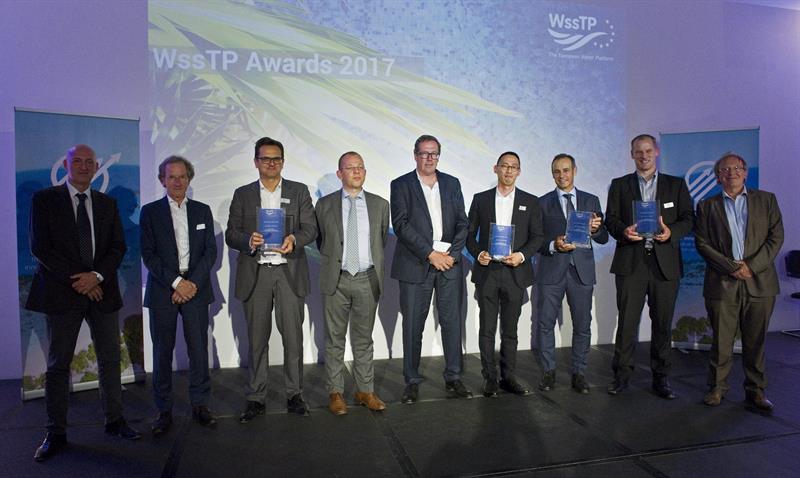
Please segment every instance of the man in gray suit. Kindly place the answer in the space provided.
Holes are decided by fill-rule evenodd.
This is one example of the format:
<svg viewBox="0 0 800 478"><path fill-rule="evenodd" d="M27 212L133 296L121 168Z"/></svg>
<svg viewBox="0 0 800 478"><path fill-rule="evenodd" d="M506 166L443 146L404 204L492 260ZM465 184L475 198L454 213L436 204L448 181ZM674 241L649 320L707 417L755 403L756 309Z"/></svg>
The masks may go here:
<svg viewBox="0 0 800 478"><path fill-rule="evenodd" d="M272 311L274 306L277 327L282 337L284 352L284 373L288 412L308 416L308 408L302 397L302 387L304 298L309 292L309 273L304 247L315 239L317 231L309 189L303 184L283 179L281 173L284 163L284 149L281 143L265 136L256 142L254 164L259 173L259 180L239 188L233 194L225 236L227 246L239 251L235 284L235 296L243 302L248 327L249 349L249 380L245 390L247 403L239 421L245 423L264 413L267 390L268 346L272 325ZM261 209L283 209L285 220L283 243L277 247L267 245L259 227L259 216Z"/></svg>
<svg viewBox="0 0 800 478"><path fill-rule="evenodd" d="M593 289L596 281L594 255L590 240L589 248L579 248L574 244L565 242L568 214L573 211L587 211L593 213L590 226L591 240L600 244L608 243L609 234L601 222L603 217L598 197L575 188L574 181L577 170L574 158L566 153L555 156L551 164L551 171L557 188L543 196L539 202L543 218L545 239L540 251L538 290L538 358L544 372L538 387L543 391L550 391L555 387L556 375L554 328L566 294L573 326L572 341L572 375L571 384L574 391L583 394L589 394L589 387L584 375L591 338L592 303Z"/></svg>
<svg viewBox="0 0 800 478"><path fill-rule="evenodd" d="M741 329L742 351L742 362L745 373L744 385L747 403L759 410L771 413L773 406L764 393L767 383L765 372L765 339L776 296L779 292L779 284L774 261L782 246L784 235L781 212L774 194L746 187L747 165L742 157L734 153L726 153L714 165L715 174L722 189L721 194L704 200L698 204L695 240L698 251L707 262L703 292L707 311L713 330L708 383L710 390L703 399L708 406L718 406L729 388L727 381L733 362L733 346L737 329Z"/></svg>
<svg viewBox="0 0 800 478"><path fill-rule="evenodd" d="M373 344L372 335L377 307L382 288L384 269L384 253L389 223L389 203L384 199L363 189L366 173L363 159L357 152L347 152L340 157L337 174L343 188L320 199L315 209L318 231L317 242L321 257L320 282L327 330L325 351L329 408L334 415L347 414L347 407L342 395L344 387L343 362L348 322L354 361L353 372L357 389L355 396L356 402L376 411L385 410L385 405L374 392Z"/></svg>

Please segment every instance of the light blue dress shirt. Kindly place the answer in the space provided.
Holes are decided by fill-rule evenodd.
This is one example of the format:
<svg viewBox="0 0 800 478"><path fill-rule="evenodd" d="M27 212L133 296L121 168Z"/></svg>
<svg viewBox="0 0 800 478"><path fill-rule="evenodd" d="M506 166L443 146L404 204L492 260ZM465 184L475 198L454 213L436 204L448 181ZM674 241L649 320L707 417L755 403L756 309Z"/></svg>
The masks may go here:
<svg viewBox="0 0 800 478"><path fill-rule="evenodd" d="M746 186L742 193L735 198L733 198L723 191L722 191L726 215L732 238L732 250L734 260L743 260L744 254L744 246L748 216L747 195Z"/></svg>
<svg viewBox="0 0 800 478"><path fill-rule="evenodd" d="M356 203L358 223L358 234L359 268L359 272L363 272L373 266L370 245L370 229L368 211L365 196L363 188L356 196ZM350 203L347 192L341 188L342 214L343 248L342 259L342 265L346 264L346 259L345 255L348 247L347 230L347 225L350 209Z"/></svg>

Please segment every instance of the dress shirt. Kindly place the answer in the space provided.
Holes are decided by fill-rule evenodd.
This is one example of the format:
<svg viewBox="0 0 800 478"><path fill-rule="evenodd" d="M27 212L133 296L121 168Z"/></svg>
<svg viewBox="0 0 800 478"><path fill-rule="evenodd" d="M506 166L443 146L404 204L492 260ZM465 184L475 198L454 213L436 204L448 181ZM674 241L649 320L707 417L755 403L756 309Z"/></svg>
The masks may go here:
<svg viewBox="0 0 800 478"><path fill-rule="evenodd" d="M96 245L93 215L92 202L91 187L83 191L80 191L76 188L68 181L65 181L71 198L72 208L77 223L77 209L80 202L76 194L83 193L87 195L86 199L84 203L89 220L91 229L92 250L92 254L94 257ZM103 276L96 271L92 271L101 283L103 280Z"/></svg>
<svg viewBox="0 0 800 478"><path fill-rule="evenodd" d="M515 195L515 187L508 195L503 196L499 190L499 188L496 188L495 203L495 222L499 225L511 225Z"/></svg>
<svg viewBox="0 0 800 478"><path fill-rule="evenodd" d="M746 186L740 195L735 198L730 196L724 191L722 192L726 215L732 238L732 251L734 260L743 260L744 246L748 216L747 195Z"/></svg>
<svg viewBox="0 0 800 478"><path fill-rule="evenodd" d="M559 203L565 218L568 220L567 214L566 203L567 200L571 200L574 210L577 211L576 189L573 187L570 191L566 191L556 188L556 192L559 198ZM551 241L549 246L550 254L557 252L555 245L555 241ZM571 194L573 198L566 198L564 194Z"/></svg>
<svg viewBox="0 0 800 478"><path fill-rule="evenodd" d="M432 241L441 241L443 232L442 214L441 207L441 200L438 179L432 187L427 186L417 171L417 176L424 195L431 220L433 232Z"/></svg>
<svg viewBox="0 0 800 478"><path fill-rule="evenodd" d="M637 173L636 174L641 195L643 201L655 201L657 192L657 183L658 171L656 171L649 181L644 179L644 177ZM653 249L653 238L647 237L645 240L645 249L649 251Z"/></svg>
<svg viewBox="0 0 800 478"><path fill-rule="evenodd" d="M260 193L260 198L261 208L270 209L277 209L281 208L282 177L274 191L270 192L259 179ZM259 264L271 264L276 265L288 263L288 260L280 253L272 251L268 251L261 254L258 260Z"/></svg>
<svg viewBox="0 0 800 478"><path fill-rule="evenodd" d="M187 208L188 196L180 204L171 197L167 195L178 253L179 269L180 274L186 272L189 268L189 259L190 255L189 244L189 228ZM179 275L172 283L172 289L176 288L181 279Z"/></svg>
<svg viewBox="0 0 800 478"><path fill-rule="evenodd" d="M363 188L356 196L356 210L358 225L358 243L359 265L359 272L367 271L373 265L370 246L370 229L368 211ZM346 264L346 252L348 249L348 241L347 234L349 213L351 204L346 191L342 188L342 210L343 242L342 265Z"/></svg>

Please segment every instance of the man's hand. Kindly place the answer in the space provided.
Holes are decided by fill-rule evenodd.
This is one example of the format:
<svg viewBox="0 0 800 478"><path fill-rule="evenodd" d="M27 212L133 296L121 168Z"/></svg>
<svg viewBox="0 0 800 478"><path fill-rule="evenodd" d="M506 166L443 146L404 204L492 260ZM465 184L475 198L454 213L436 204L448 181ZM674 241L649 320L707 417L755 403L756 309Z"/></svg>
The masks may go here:
<svg viewBox="0 0 800 478"><path fill-rule="evenodd" d="M565 235L555 237L554 244L555 249L559 252L566 253L576 249L576 247L574 244L570 244L565 242Z"/></svg>
<svg viewBox="0 0 800 478"><path fill-rule="evenodd" d="M250 237L249 242L250 249L253 250L257 249L260 246L264 244L264 240L262 234L258 232L253 232Z"/></svg>
<svg viewBox="0 0 800 478"><path fill-rule="evenodd" d="M637 242L645 239L636 232L637 225L635 223L634 225L628 226L623 232L624 237L629 241L633 242Z"/></svg>
<svg viewBox="0 0 800 478"><path fill-rule="evenodd" d="M99 302L101 301L103 297L103 293L102 289L99 284L93 288L88 291L86 295L93 301L95 302Z"/></svg>
<svg viewBox="0 0 800 478"><path fill-rule="evenodd" d="M80 294L84 295L88 295L89 291L99 284L99 281L94 272L82 272L69 277L74 280L72 284L73 289Z"/></svg>
<svg viewBox="0 0 800 478"><path fill-rule="evenodd" d="M661 228L661 232L653 236L654 240L658 242L665 242L670 239L671 235L671 231L669 227L663 222L663 218L659 215L659 221Z"/></svg>
<svg viewBox="0 0 800 478"><path fill-rule="evenodd" d="M288 234L290 235L286 236L281 246L274 251L278 252L284 255L290 254L293 252L296 239L293 234Z"/></svg>
<svg viewBox="0 0 800 478"><path fill-rule="evenodd" d="M197 286L191 281L187 279L181 279L177 285L173 294L173 302L175 303L182 304L187 302L195 296L197 292ZM179 300L177 302L175 299L176 294Z"/></svg>
<svg viewBox="0 0 800 478"><path fill-rule="evenodd" d="M735 261L736 263L741 265L741 267L735 271L730 274L730 275L739 280L744 280L753 277L753 273L747 264L743 261Z"/></svg>
<svg viewBox="0 0 800 478"><path fill-rule="evenodd" d="M524 258L523 254L519 252L513 252L512 254L506 257L503 261L504 264L513 267L517 267L523 262Z"/></svg>
<svg viewBox="0 0 800 478"><path fill-rule="evenodd" d="M491 258L490 254L486 251L481 251L478 256L477 259L480 265L485 266L489 266L487 265L491 262Z"/></svg>
<svg viewBox="0 0 800 478"><path fill-rule="evenodd" d="M594 212L592 212L592 218L590 222L591 233L595 234L602 224L602 219Z"/></svg>
<svg viewBox="0 0 800 478"><path fill-rule="evenodd" d="M454 259L448 254L444 252L433 251L429 254L428 259L431 265L439 271L444 271L448 270L453 267Z"/></svg>

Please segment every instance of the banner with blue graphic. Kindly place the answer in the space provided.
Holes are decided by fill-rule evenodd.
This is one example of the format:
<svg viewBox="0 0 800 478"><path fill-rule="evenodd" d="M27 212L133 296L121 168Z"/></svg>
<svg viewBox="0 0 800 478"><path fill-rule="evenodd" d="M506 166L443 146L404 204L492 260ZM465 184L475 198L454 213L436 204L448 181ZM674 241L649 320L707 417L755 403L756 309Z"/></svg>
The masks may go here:
<svg viewBox="0 0 800 478"><path fill-rule="evenodd" d="M659 169L665 173L685 178L695 206L702 200L721 193L713 168L714 162L727 152L735 152L747 161L748 167L747 187L757 188L759 173L759 128L734 130L660 134L661 162ZM705 348L711 344L712 334L702 295L705 266L705 262L695 249L693 232L682 239L681 248L684 265L684 276L681 281L679 296L675 310L673 330L673 344L680 347L695 348Z"/></svg>
<svg viewBox="0 0 800 478"><path fill-rule="evenodd" d="M16 109L15 114L15 128L19 289L20 325L22 355L23 395L24 399L42 396L47 362L48 338L45 316L24 309L31 282L37 266L29 248L28 228L31 198L34 192L40 189L65 183L67 178L63 163L67 150L77 143L89 144L96 152L99 168L92 183L92 188L115 197L119 208L128 249L119 270L120 287L124 305L120 311L121 349L121 370L123 382L130 382L143 373L142 292L138 220L139 193L139 121L133 120L31 111ZM74 390L96 387L97 381L97 363L88 328L84 323L79 336L72 365L72 381Z"/></svg>

